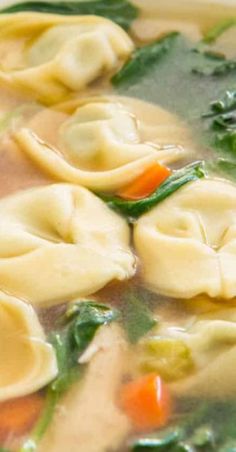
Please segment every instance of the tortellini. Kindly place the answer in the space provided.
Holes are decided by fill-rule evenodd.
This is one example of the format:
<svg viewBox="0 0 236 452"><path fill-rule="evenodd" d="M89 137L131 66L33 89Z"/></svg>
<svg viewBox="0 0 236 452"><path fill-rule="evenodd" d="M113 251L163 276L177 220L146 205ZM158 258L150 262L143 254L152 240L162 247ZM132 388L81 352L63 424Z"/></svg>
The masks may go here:
<svg viewBox="0 0 236 452"><path fill-rule="evenodd" d="M186 330L172 327L168 331L173 336L184 341L190 348L195 365L195 371L186 378L177 382L172 385L172 390L176 393L196 396L201 395L219 397L231 395L236 387L236 372L234 364L236 357L236 314L235 309L229 309L224 312L219 312L213 316L206 316L194 321Z"/></svg>
<svg viewBox="0 0 236 452"><path fill-rule="evenodd" d="M236 186L228 181L215 179L201 179L201 180L190 183L173 194L150 212L140 218L135 227L134 239L136 248L143 265L143 276L146 283L159 293L178 298L190 298L202 293L207 294L211 297L220 297L228 299L235 297L236 293L236 280L235 276L236 260Z"/></svg>
<svg viewBox="0 0 236 452"><path fill-rule="evenodd" d="M45 142L28 128L21 129L15 135L16 140L26 154L45 170L61 180L83 185L89 188L106 191L115 190L126 185L141 173L154 162L170 163L182 157L185 153L182 147L174 145L161 149L157 145L146 143L141 143L136 118L121 104L117 102L108 102L100 100L86 103L78 107L74 114L59 125L56 131L57 139L53 146L50 142ZM43 123L43 114L40 119ZM47 115L45 112L45 120Z"/></svg>
<svg viewBox="0 0 236 452"><path fill-rule="evenodd" d="M113 70L130 55L134 47L132 42L127 33L114 23L107 19L94 16L79 16L69 17L36 13L21 13L14 15L3 15L0 19L0 81L25 91L47 104L55 103L72 92L81 90L102 75Z"/></svg>
<svg viewBox="0 0 236 452"><path fill-rule="evenodd" d="M230 395L236 388L236 371L233 363L236 358L236 307L223 309L218 307L215 312L208 313L198 316L185 317L181 316L178 320L176 313L173 319L160 320L156 328L151 331L151 335L143 339L138 346L134 358L140 372L157 372L170 386L171 391L177 395L190 396L222 397Z"/></svg>
<svg viewBox="0 0 236 452"><path fill-rule="evenodd" d="M124 219L112 211L98 198L85 189L80 187L67 184L56 184L43 187L30 189L8 197L0 201L0 289L30 301L33 305L51 305L67 301L77 296L84 296L94 293L114 279L123 280L132 276L135 270L135 259L129 248L129 229Z"/></svg>
<svg viewBox="0 0 236 452"><path fill-rule="evenodd" d="M9 399L26 395L31 393L43 387L56 377L57 373L57 362L55 354L51 345L46 342L44 333L35 313L32 307L19 299L12 297L2 292L0 294L0 352L1 356L0 375L0 400L1 402Z"/></svg>

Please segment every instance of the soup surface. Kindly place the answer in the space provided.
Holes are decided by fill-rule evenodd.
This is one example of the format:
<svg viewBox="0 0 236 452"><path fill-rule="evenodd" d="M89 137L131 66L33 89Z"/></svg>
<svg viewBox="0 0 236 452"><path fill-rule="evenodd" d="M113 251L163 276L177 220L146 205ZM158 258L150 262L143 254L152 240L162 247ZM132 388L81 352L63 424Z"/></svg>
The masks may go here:
<svg viewBox="0 0 236 452"><path fill-rule="evenodd" d="M5 2L0 13L0 293L0 442L1 452L157 452L236 451L236 444L236 89L236 4L232 2L169 2L114 0L75 1L71 2Z"/></svg>

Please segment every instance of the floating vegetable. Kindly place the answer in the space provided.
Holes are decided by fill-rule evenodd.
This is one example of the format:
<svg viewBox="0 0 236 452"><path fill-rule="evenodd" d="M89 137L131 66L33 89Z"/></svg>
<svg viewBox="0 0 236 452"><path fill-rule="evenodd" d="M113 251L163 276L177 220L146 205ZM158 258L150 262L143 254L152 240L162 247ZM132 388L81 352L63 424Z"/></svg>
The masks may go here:
<svg viewBox="0 0 236 452"><path fill-rule="evenodd" d="M138 15L138 9L127 0L105 0L83 1L77 0L75 1L60 1L51 3L42 1L33 1L25 2L10 6L5 8L0 11L2 13L13 13L25 11L35 11L43 13L61 14L70 15L96 15L106 17L117 23L124 28L128 29L131 23Z"/></svg>
<svg viewBox="0 0 236 452"><path fill-rule="evenodd" d="M169 177L171 173L170 169L163 165L155 163L151 166L140 176L128 186L124 189L118 193L118 196L127 200L137 200L145 198L150 195Z"/></svg>
<svg viewBox="0 0 236 452"><path fill-rule="evenodd" d="M226 75L230 72L236 71L236 60L232 59L227 59L222 55L215 52L204 51L200 60L198 64L193 66L192 71L194 74L198 74L204 76L221 76Z"/></svg>
<svg viewBox="0 0 236 452"><path fill-rule="evenodd" d="M162 427L168 423L171 411L171 405L169 393L158 374L153 373L134 381L125 384L121 390L120 401L121 406L130 418L136 430L150 430L156 428Z"/></svg>
<svg viewBox="0 0 236 452"><path fill-rule="evenodd" d="M146 372L156 372L166 381L173 381L184 377L192 371L194 367L193 361L190 350L186 344L181 340L173 338L155 336L153 337L149 337L143 340L140 345L141 352L141 356L139 359L139 363L140 369Z"/></svg>
<svg viewBox="0 0 236 452"><path fill-rule="evenodd" d="M44 409L41 416L32 433L31 438L26 441L19 452L34 452L37 448L38 444L44 435L53 417L56 405L60 398L68 389L72 383L80 377L84 366L78 363L79 358L86 349L93 338L98 328L103 325L106 325L117 319L117 311L113 310L107 306L102 304L98 304L91 301L82 302L78 301L67 312L63 320L64 324L63 328L57 332L53 333L50 338L56 352L59 371L58 376L48 387Z"/></svg>
<svg viewBox="0 0 236 452"><path fill-rule="evenodd" d="M122 308L122 314L124 325L128 338L131 343L135 343L154 327L157 323L157 319L155 319L151 311L143 298L137 293L133 292L127 294L124 298L124 302Z"/></svg>
<svg viewBox="0 0 236 452"><path fill-rule="evenodd" d="M2 442L8 438L12 434L19 436L25 434L32 427L39 416L42 410L43 406L43 397L37 393L36 393L20 398L7 401L0 404L0 441Z"/></svg>
<svg viewBox="0 0 236 452"><path fill-rule="evenodd" d="M227 90L222 98L214 101L210 104L209 112L203 114L202 116L205 120L209 120L209 129L211 132L212 137L211 139L211 143L216 149L222 153L226 153L231 159L236 160L236 90Z"/></svg>
<svg viewBox="0 0 236 452"><path fill-rule="evenodd" d="M101 198L112 208L118 211L123 214L132 218L137 218L151 209L172 194L177 190L186 184L192 181L205 177L207 173L204 162L203 161L199 161L185 167L181 169L176 171L162 183L152 195L146 198L140 200L134 201L127 201L120 198L121 197L106 195L101 195Z"/></svg>
<svg viewBox="0 0 236 452"><path fill-rule="evenodd" d="M183 403L183 407L184 421L180 419L176 427L173 429L164 430L150 436L142 437L134 440L130 447L131 452L203 452L234 452L236 448L236 439L235 424L236 418L235 405L235 401L217 402L212 401L204 402L199 402L194 412L192 410L192 404L194 401L188 400ZM184 406L187 405L187 410Z"/></svg>
<svg viewBox="0 0 236 452"><path fill-rule="evenodd" d="M236 20L234 19L228 19L218 23L206 33L202 42L210 44L216 41L216 39L220 36L231 27L236 25Z"/></svg>
<svg viewBox="0 0 236 452"><path fill-rule="evenodd" d="M124 65L120 71L112 77L112 82L114 86L120 86L120 85L133 82L143 76L148 72L153 65L157 64L157 62L165 56L171 48L174 41L180 34L176 32L173 32L155 42L143 47L137 49L133 54L130 60L126 63Z"/></svg>

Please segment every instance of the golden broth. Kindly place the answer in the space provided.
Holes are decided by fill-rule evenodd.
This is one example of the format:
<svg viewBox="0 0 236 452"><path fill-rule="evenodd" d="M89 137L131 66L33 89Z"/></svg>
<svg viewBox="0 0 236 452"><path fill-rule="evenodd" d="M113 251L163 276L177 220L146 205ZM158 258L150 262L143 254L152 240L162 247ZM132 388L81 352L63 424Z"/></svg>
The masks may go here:
<svg viewBox="0 0 236 452"><path fill-rule="evenodd" d="M172 145L179 145L187 149L187 153L177 165L179 167L189 162L204 158L209 151L199 144L198 139L194 140L194 133L189 124L172 113L149 103L122 96L117 96L107 82L95 83L93 87L83 91L80 96L73 96L64 102L50 108L32 102L28 97L19 95L1 86L0 93L1 100L0 113L0 163L1 171L0 194L1 198L24 189L52 183L57 180L42 170L21 151L14 138L14 133L21 125L29 127L47 142L63 151L58 144L58 127L76 108L90 97L96 100L100 97L117 102L128 108L131 114L138 118L138 128L142 142L152 142L161 146ZM120 327L116 325L108 330L107 337L99 339L98 348L94 351L83 381L75 384L59 402L56 415L38 450L42 452L78 452L104 452L110 450L125 452L128 437L134 433L127 416L122 412L117 401L119 390L123 382L141 374L135 357L139 352L136 346L130 346ZM236 14L236 5L227 1L223 6L220 2L161 2L142 0L133 2L142 8L142 15L132 24L131 35L137 44L149 42L170 31L180 31L193 42L199 41L205 31L219 20L228 18ZM155 314L164 323L182 326L192 322L197 316L219 312L227 306L235 306L235 300L228 302L221 300L214 300L204 296L185 301L162 296L152 293L150 304ZM124 293L131 288L143 290L139 262L137 275L127 283L111 283L92 297L98 301L123 308ZM52 308L39 310L40 318L47 331L53 329L58 318L65 309L63 305ZM9 119L9 129L6 133L1 127L10 112L18 110L23 104L25 108L19 114ZM173 394L181 397L186 395L184 381L181 388L170 387ZM16 450L14 438L8 438L5 445ZM212 396L210 388L205 388L204 397ZM216 391L214 397L222 396ZM231 395L227 389L227 396Z"/></svg>

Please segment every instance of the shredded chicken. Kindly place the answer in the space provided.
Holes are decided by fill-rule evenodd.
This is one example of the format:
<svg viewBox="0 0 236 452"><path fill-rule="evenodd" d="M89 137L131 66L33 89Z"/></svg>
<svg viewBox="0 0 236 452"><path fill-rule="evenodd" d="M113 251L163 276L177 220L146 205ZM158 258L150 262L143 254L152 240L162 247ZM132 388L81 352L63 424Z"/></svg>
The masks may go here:
<svg viewBox="0 0 236 452"><path fill-rule="evenodd" d="M125 343L119 326L114 325L102 327L93 342L93 345L99 344L96 353L92 355L85 375L82 381L74 386L61 402L53 421L40 446L39 452L103 452L115 450L120 446L129 432L130 427L128 420L118 407L115 400L124 370L126 358L126 350Z"/></svg>

